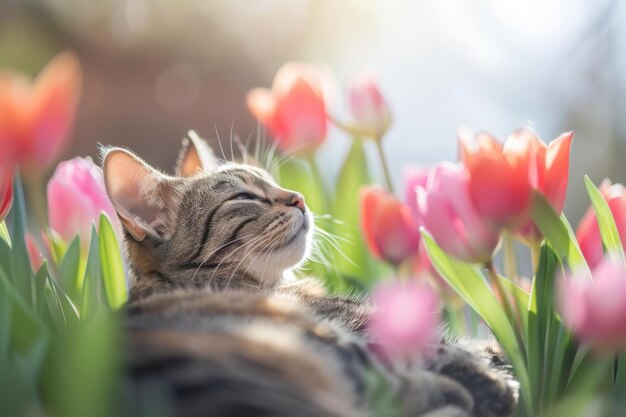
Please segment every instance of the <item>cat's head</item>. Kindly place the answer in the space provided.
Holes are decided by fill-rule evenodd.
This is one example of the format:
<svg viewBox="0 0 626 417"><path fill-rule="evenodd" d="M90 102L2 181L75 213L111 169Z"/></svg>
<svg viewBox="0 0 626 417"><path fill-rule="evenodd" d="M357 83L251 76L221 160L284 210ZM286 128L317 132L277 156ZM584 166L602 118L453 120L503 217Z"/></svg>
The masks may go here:
<svg viewBox="0 0 626 417"><path fill-rule="evenodd" d="M219 163L207 143L190 132L190 139L185 139L174 176L165 175L153 168L133 153L119 148L104 149L103 168L106 191L124 227L130 269L140 287L162 286L223 285L239 286L243 283L272 285L282 278L284 271L298 265L308 254L311 239L312 217L301 194L280 187L265 170L245 164Z"/></svg>

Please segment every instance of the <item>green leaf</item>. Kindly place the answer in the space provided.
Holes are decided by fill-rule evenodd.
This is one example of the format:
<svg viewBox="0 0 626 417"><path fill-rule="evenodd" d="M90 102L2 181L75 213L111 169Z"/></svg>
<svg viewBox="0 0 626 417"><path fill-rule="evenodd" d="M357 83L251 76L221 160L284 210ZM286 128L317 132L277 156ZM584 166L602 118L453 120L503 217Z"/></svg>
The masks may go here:
<svg viewBox="0 0 626 417"><path fill-rule="evenodd" d="M520 405L525 410L532 410L532 395L530 387L530 382L522 352L522 348L518 345L514 329L507 318L503 309L480 272L476 267L448 256L425 231L421 232L429 256L434 266L441 275L455 291L487 324L505 351L520 384L520 391L522 400Z"/></svg>
<svg viewBox="0 0 626 417"><path fill-rule="evenodd" d="M541 194L535 191L533 198L532 215L532 219L539 228L543 235L548 240L559 256L566 259L569 266L573 269L580 267L586 267L586 263L571 227L564 216L559 217L550 204Z"/></svg>
<svg viewBox="0 0 626 417"><path fill-rule="evenodd" d="M74 302L78 302L80 299L81 289L81 283L79 278L80 270L80 238L77 234L67 248L64 255L61 259L58 269L58 281L64 290Z"/></svg>
<svg viewBox="0 0 626 417"><path fill-rule="evenodd" d="M119 393L117 389L117 380L120 367L120 345L119 328L114 315L100 313L93 314L85 325L77 326L62 343L64 362L48 380L49 388L53 392L52 398L54 413L50 414L67 417L102 417L119 415L115 394Z"/></svg>
<svg viewBox="0 0 626 417"><path fill-rule="evenodd" d="M11 305L9 313L10 319L10 334L9 338L10 342L9 346L11 351L18 352L25 354L36 344L38 339L45 336L45 329L27 302L16 290L9 280L1 265L0 266L0 292L6 295L5 301Z"/></svg>
<svg viewBox="0 0 626 417"><path fill-rule="evenodd" d="M98 240L98 236L94 225L92 225L91 237L82 291L80 307L80 312L81 320L85 320L94 315L106 304L105 296L102 281L102 271L101 266Z"/></svg>
<svg viewBox="0 0 626 417"><path fill-rule="evenodd" d="M77 321L79 317L79 313L77 308L69 297L64 291L57 281L48 275L48 279L47 280L50 291L46 293L46 300L50 311L51 317L57 325L58 328L62 328L74 325Z"/></svg>
<svg viewBox="0 0 626 417"><path fill-rule="evenodd" d="M7 226L6 225L5 221L4 220L0 222L0 238L4 240L9 246L11 245L11 241Z"/></svg>
<svg viewBox="0 0 626 417"><path fill-rule="evenodd" d="M36 273L34 277L34 297L36 302L37 310L41 316L46 305L45 298L45 288L49 274L47 260L44 259L39 269Z"/></svg>
<svg viewBox="0 0 626 417"><path fill-rule="evenodd" d="M99 248L102 265L102 275L104 283L104 287L109 305L112 309L116 309L123 305L127 299L127 293L126 280L124 272L124 267L119 245L112 225L106 214L102 213L100 217L99 228Z"/></svg>
<svg viewBox="0 0 626 417"><path fill-rule="evenodd" d="M33 301L32 294L32 282L33 276L25 240L25 234L27 230L27 225L24 194L18 174L14 177L14 196L13 207L11 211L12 217L12 248L11 271L4 271L10 274L10 277L16 289L27 303L32 305Z"/></svg>
<svg viewBox="0 0 626 417"><path fill-rule="evenodd" d="M616 224L607 202L600 192L593 183L588 176L585 176L585 185L595 212L603 244L609 255L616 261L624 263L624 254Z"/></svg>
<svg viewBox="0 0 626 417"><path fill-rule="evenodd" d="M58 264L65 254L67 249L68 245L58 233L51 229L48 229L48 237L50 241L51 249L51 254L55 263Z"/></svg>

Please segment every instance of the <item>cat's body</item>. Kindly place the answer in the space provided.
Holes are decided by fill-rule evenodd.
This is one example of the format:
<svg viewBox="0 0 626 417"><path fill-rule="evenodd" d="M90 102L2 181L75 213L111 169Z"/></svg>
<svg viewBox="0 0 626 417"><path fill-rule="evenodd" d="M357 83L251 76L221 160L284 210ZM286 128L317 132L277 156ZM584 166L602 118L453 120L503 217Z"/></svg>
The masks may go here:
<svg viewBox="0 0 626 417"><path fill-rule="evenodd" d="M516 395L505 374L489 363L500 361L500 355L481 346L478 355L450 345L435 346L421 364L398 364L381 354L365 328L374 307L367 301L328 295L316 280L289 280L284 273L304 258L310 246L312 219L301 195L278 187L265 171L235 164L217 167L203 141L193 138L181 155L176 177L163 176L126 151L115 149L105 154L104 169L107 191L125 227L129 264L134 281L126 311L129 388L138 412L157 397L176 416L368 416L368 379L374 372L384 378L397 398L402 416L510 416L513 412Z"/></svg>

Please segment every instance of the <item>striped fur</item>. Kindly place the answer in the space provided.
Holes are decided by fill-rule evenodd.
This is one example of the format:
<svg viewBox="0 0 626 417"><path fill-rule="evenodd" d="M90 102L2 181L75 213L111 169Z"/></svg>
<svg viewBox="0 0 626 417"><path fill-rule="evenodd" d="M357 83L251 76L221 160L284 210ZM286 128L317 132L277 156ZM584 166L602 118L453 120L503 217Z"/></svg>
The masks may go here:
<svg viewBox="0 0 626 417"><path fill-rule="evenodd" d="M384 376L396 394L402 416L510 416L516 403L514 390L502 367L492 366L502 355L484 355L496 348L471 348L481 355L448 344L435 347L424 363L401 366L377 354L365 326L374 307L367 301L327 295L321 285L313 279L295 281L287 278L287 272L305 259L311 244L312 219L299 194L279 187L264 170L242 164L217 164L206 145L193 135L181 151L176 176L162 175L130 152L115 148L107 150L103 164L106 189L124 225L128 261L133 281L126 313L129 410L136 416L160 403L165 416L366 416L370 407L366 384L372 371Z"/></svg>

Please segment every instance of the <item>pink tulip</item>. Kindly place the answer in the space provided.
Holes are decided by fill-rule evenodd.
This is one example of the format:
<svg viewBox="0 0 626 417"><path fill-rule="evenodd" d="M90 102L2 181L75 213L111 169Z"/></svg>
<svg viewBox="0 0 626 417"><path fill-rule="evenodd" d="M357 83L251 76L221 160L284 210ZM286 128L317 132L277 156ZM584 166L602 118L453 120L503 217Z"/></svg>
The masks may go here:
<svg viewBox="0 0 626 417"><path fill-rule="evenodd" d="M445 164L437 165L431 172L426 187L418 187L417 197L419 214L425 226L442 249L449 254L467 262L484 263L490 260L499 240L499 230L483 220L473 203L470 194L470 174L462 166Z"/></svg>
<svg viewBox="0 0 626 417"><path fill-rule="evenodd" d="M607 349L626 348L626 271L623 265L614 263L610 258L604 257L592 270L592 279L581 272L559 280L558 297L558 303L563 320L576 336L585 342L592 342L596 348Z"/></svg>
<svg viewBox="0 0 626 417"><path fill-rule="evenodd" d="M405 198L405 202L411 209L411 211L418 224L418 228L422 226L422 222L419 216L419 212L417 204L417 191L418 187L426 187L431 168L420 168L411 166L404 169Z"/></svg>
<svg viewBox="0 0 626 417"><path fill-rule="evenodd" d="M396 265L401 263L417 252L420 239L418 228L408 206L397 199L392 195L380 188L374 187L364 187L360 193L361 219L361 226L370 250L376 257Z"/></svg>
<svg viewBox="0 0 626 417"><path fill-rule="evenodd" d="M101 211L106 213L118 231L121 230L117 216L106 194L101 170L89 159L78 157L62 162L58 165L47 187L48 210L50 227L60 235L64 240L69 242L75 235L79 235L83 249L87 246L89 242L92 223L98 224Z"/></svg>
<svg viewBox="0 0 626 417"><path fill-rule="evenodd" d="M375 139L380 140L390 126L391 122L391 113L387 103L374 77L370 75L362 75L349 82L348 89L348 96L349 110L352 121L352 128L363 136Z"/></svg>
<svg viewBox="0 0 626 417"><path fill-rule="evenodd" d="M435 342L439 333L439 301L434 291L428 286L414 279L405 282L395 281L379 284L373 291L372 299L377 309L370 319L369 326L374 342L388 354L396 356L414 356L422 352L430 345Z"/></svg>
<svg viewBox="0 0 626 417"><path fill-rule="evenodd" d="M473 135L462 129L459 133L460 154L462 162L466 165L469 173L469 193L472 201L481 216L497 227L517 227L527 222L532 200L532 188L529 179L529 169L531 161L531 143L516 135L511 135L504 146L490 135L486 134Z"/></svg>
<svg viewBox="0 0 626 417"><path fill-rule="evenodd" d="M76 111L81 88L81 71L79 61L73 53L62 52L49 62L32 83L20 74L9 72L0 72L0 150L0 164L8 166L18 164L28 169L37 170L44 169L57 157L68 138Z"/></svg>
<svg viewBox="0 0 626 417"><path fill-rule="evenodd" d="M582 252L589 266L593 267L599 263L602 258L603 254L602 244L600 232L593 207L589 207L579 224L576 233L577 239ZM614 218L623 247L626 248L626 190L622 184L613 184L608 180L604 180L600 186L600 190L605 199Z"/></svg>
<svg viewBox="0 0 626 417"><path fill-rule="evenodd" d="M274 79L271 90L264 88L256 88L250 91L247 96L247 104L253 116L266 126L275 139L279 148L284 152L289 152L301 155L307 155L316 150L324 141L326 137L328 123L324 98L322 92L322 76L311 66L299 63L287 63L280 68Z"/></svg>
<svg viewBox="0 0 626 417"><path fill-rule="evenodd" d="M532 188L540 192L548 201L559 215L564 207L569 174L569 166L570 148L573 137L573 132L564 133L548 145L541 141L531 129L522 129L512 134L518 137L517 141L526 142L526 146L531 153L531 163L529 169L529 178ZM523 240L533 244L541 241L542 237L538 227L530 220L516 231L516 236Z"/></svg>
<svg viewBox="0 0 626 417"><path fill-rule="evenodd" d="M12 175L11 171L0 168L0 222L2 222L8 213L11 207L13 198L13 184Z"/></svg>

